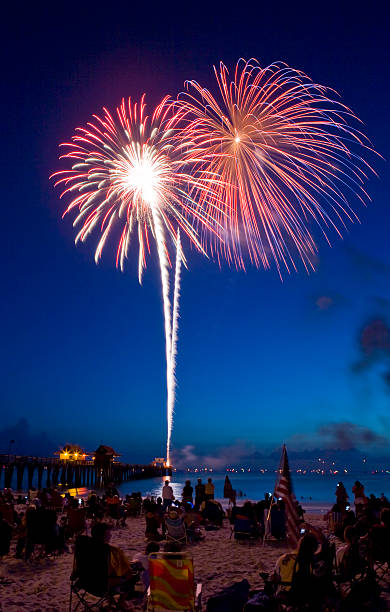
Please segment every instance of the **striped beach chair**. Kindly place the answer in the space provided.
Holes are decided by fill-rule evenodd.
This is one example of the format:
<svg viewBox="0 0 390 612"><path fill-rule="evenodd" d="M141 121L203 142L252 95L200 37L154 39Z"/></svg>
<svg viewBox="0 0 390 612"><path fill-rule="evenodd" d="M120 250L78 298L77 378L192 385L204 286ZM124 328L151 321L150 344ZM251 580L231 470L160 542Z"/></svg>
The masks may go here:
<svg viewBox="0 0 390 612"><path fill-rule="evenodd" d="M148 605L147 610L151 612L170 611L181 611L196 612L201 609L201 596L202 584L195 585L194 579L193 562L192 557L185 553L163 553L151 553L149 556L149 568L150 584L148 592Z"/></svg>

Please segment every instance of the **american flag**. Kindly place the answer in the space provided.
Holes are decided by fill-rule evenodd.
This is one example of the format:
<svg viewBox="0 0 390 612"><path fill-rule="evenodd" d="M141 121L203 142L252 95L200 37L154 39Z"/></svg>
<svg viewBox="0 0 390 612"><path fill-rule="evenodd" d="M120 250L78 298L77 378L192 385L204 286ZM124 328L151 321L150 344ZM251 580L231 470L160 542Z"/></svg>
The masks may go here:
<svg viewBox="0 0 390 612"><path fill-rule="evenodd" d="M285 444L283 446L279 472L275 486L274 496L282 499L285 505L288 538L291 545L296 547L299 537L299 532L301 520L298 514L297 503L295 496L293 492L287 453Z"/></svg>

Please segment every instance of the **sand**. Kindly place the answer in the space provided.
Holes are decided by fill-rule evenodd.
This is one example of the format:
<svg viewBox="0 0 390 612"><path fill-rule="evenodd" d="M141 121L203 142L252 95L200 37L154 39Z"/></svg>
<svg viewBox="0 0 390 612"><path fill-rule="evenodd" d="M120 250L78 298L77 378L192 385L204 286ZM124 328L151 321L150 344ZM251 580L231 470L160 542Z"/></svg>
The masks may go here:
<svg viewBox="0 0 390 612"><path fill-rule="evenodd" d="M230 538L230 526L225 519L224 527L217 531L204 532L206 538L201 542L189 546L185 549L193 555L196 581L201 582L203 586L202 605L203 610L208 598L224 587L244 578L248 580L252 589L262 588L262 581L259 575L260 571L272 572L278 557L288 549L277 544L240 544ZM0 611L17 612L24 610L30 612L48 611L53 612L66 612L69 604L69 577L71 573L73 555L71 551L61 556L47 559L26 561L15 558L15 541L13 541L10 553L1 562L0 576L9 580L9 584L0 586ZM144 532L145 528L144 516L135 518L128 518L126 528L113 528L111 543L121 547L131 560L134 554L142 552L145 546ZM327 535L326 526L322 513L310 514L305 516L307 522L322 528ZM133 603L130 609L140 611L143 606Z"/></svg>

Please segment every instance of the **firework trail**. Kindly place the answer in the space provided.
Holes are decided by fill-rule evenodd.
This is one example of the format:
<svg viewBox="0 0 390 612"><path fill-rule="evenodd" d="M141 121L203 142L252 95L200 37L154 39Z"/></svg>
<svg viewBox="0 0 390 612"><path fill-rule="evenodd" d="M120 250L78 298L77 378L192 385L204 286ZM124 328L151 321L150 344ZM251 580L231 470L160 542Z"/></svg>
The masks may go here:
<svg viewBox="0 0 390 612"><path fill-rule="evenodd" d="M311 227L317 225L328 241L329 228L340 234L347 222L358 219L347 199L353 193L362 201L369 199L363 188L363 183L372 169L354 150L372 150L368 140L347 122L356 118L349 108L330 97L332 90L313 83L305 74L282 63L276 63L262 69L254 59L238 62L231 78L225 64L220 63L219 72L214 66L219 98L193 80L186 83L186 92L180 95L177 104L183 127L182 138L192 141L191 155L197 150L198 158L197 167L200 172L213 172L221 178L215 186L218 194L220 222L225 228L224 241L211 241L212 252L241 268L245 268L245 254L256 267L268 268L273 260L281 276L282 269L296 269L295 259L301 260L307 270L311 270L317 249Z"/></svg>
<svg viewBox="0 0 390 612"><path fill-rule="evenodd" d="M174 400L174 392L175 386L174 371L171 356L172 337L171 310L169 292L169 263L164 242L164 233L159 215L153 208L153 219L160 269L162 290L165 332L166 354L167 399L167 464L170 465L170 444L172 425L172 415Z"/></svg>
<svg viewBox="0 0 390 612"><path fill-rule="evenodd" d="M167 449L167 461L169 465L171 434L173 427L173 417L175 401L175 389L176 385L175 374L177 350L178 323L179 315L180 282L181 274L182 251L181 250L180 232L179 229L177 234L176 253L175 275L174 288L174 296L172 314L172 332L171 339L170 370L169 377L172 382L171 389L171 394L168 398L168 407L167 411L168 415L168 426Z"/></svg>
<svg viewBox="0 0 390 612"><path fill-rule="evenodd" d="M188 172L193 166L189 152L192 144L175 138L176 118L165 97L150 119L145 113L144 96L139 104L123 100L114 117L105 109L103 117L94 115L94 122L89 122L85 128L78 128L71 142L63 145L68 151L60 157L71 162L71 168L52 175L63 189L61 196L72 198L63 215L77 209L74 225L82 224L75 240L84 242L93 231L101 231L95 254L97 264L109 236L120 230L120 235L116 256L116 265L123 269L128 255L132 233L138 233L138 274L140 284L146 263L146 254L151 252L150 237L155 239L161 276L165 331L167 378L167 413L168 429L167 459L169 464L173 412L175 397L175 368L177 344L180 271L181 262L186 263L182 250L179 229L200 252L205 252L197 236L196 228L204 225L212 232L216 231L212 214L215 206L209 205L205 213L202 205L205 197L210 197L210 179L204 172L198 180L195 172ZM168 237L175 246L177 254L173 313L171 313L169 272L170 264Z"/></svg>

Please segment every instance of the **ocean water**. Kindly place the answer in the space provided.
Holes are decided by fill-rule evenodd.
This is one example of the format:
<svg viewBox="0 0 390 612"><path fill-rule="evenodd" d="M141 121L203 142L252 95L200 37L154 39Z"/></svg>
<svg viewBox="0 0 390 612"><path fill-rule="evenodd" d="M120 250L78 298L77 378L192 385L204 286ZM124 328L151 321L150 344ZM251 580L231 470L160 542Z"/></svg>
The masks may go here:
<svg viewBox="0 0 390 612"><path fill-rule="evenodd" d="M337 484L340 480L343 481L352 502L354 497L351 490L354 483L357 479L365 485L365 492L367 496L372 493L379 497L383 492L390 500L390 474L383 473L377 474L357 472L352 474L335 475L307 474L300 474L292 473L293 486L296 497L303 505L322 504L328 505L335 502L335 492ZM276 478L276 474L271 472L265 473L246 472L242 473L229 473L229 478L238 495L242 491L242 499L258 500L263 498L265 492L273 492ZM198 478L201 476L203 483L207 482L207 478L211 476L215 486L215 498L223 498L223 490L226 472L201 473L175 472L170 480L176 498L181 498L182 491L185 481L189 479L194 488ZM160 477L151 479L139 480L122 483L120 489L122 495L135 491L139 491L144 495L161 496L161 489L167 477Z"/></svg>

